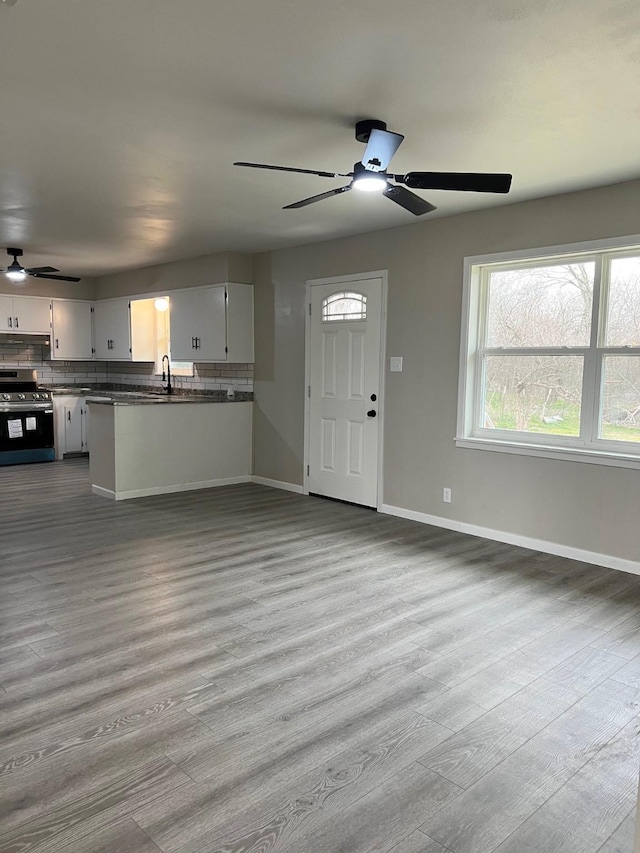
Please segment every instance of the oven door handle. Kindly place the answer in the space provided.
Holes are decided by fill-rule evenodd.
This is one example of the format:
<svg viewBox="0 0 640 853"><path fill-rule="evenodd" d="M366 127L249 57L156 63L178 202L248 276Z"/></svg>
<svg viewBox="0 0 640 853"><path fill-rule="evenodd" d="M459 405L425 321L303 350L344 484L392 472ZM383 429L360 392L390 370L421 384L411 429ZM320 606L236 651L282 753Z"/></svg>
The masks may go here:
<svg viewBox="0 0 640 853"><path fill-rule="evenodd" d="M2 404L0 401L0 411L4 414L14 414L16 417L28 412L42 412L46 414L53 414L52 403L46 403L20 404L19 408L11 404Z"/></svg>

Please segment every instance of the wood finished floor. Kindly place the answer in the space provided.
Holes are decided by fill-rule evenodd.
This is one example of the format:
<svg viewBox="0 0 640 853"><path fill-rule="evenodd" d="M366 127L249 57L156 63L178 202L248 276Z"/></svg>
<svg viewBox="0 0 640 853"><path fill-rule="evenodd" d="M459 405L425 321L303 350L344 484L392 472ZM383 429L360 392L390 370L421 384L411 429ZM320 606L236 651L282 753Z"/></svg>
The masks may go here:
<svg viewBox="0 0 640 853"><path fill-rule="evenodd" d="M250 484L116 503L89 494L87 464L80 460L0 469L0 851L82 853L490 853L631 853L640 755L640 577L486 541L351 507Z"/></svg>

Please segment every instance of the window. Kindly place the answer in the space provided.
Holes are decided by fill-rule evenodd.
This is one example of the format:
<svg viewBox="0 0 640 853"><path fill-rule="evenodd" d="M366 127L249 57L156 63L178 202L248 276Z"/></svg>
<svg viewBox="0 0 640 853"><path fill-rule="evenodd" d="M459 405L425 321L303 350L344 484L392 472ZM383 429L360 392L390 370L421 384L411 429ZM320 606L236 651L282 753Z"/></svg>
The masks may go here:
<svg viewBox="0 0 640 853"><path fill-rule="evenodd" d="M366 320L366 295L353 292L341 292L326 297L322 302L322 322L341 321Z"/></svg>
<svg viewBox="0 0 640 853"><path fill-rule="evenodd" d="M597 249L583 246L581 251L523 257L467 259L466 302L461 364L458 444L542 455L570 455L596 461L640 466L640 246Z"/></svg>

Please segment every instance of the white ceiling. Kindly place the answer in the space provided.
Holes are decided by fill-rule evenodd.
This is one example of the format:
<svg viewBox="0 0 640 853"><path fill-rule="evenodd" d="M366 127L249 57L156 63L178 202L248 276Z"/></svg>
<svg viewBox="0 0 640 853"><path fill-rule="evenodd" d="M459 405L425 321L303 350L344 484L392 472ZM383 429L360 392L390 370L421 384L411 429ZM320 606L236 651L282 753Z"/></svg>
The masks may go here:
<svg viewBox="0 0 640 853"><path fill-rule="evenodd" d="M25 265L51 264L70 274L93 275L219 251L257 251L412 223L418 220L381 196L351 193L299 210L282 211L281 206L337 186L344 181L236 168L234 159L348 172L364 151L352 134L355 119L376 116L407 137L393 161L393 170L508 171L515 175L510 196L436 192L418 192L438 206L437 216L640 177L640 4L635 0L271 0L19 0L13 8L0 3L0 246L23 246Z"/></svg>

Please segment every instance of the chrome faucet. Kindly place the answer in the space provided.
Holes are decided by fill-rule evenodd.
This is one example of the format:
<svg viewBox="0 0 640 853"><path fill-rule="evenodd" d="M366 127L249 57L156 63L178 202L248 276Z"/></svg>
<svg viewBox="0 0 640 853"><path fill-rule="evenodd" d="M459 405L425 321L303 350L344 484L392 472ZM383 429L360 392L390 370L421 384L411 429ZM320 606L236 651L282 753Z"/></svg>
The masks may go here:
<svg viewBox="0 0 640 853"><path fill-rule="evenodd" d="M167 381L166 390L168 395L172 394L171 376L170 363L170 358L166 353L162 358L162 365L163 369L162 376L162 381ZM166 359L167 364L166 365L166 374L164 364Z"/></svg>

